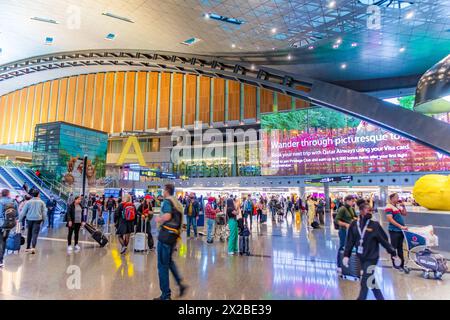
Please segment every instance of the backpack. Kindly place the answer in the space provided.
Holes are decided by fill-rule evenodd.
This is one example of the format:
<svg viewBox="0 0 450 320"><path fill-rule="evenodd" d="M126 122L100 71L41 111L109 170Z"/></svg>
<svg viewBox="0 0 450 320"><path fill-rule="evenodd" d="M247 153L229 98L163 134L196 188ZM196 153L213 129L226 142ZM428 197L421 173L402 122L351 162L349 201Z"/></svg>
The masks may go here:
<svg viewBox="0 0 450 320"><path fill-rule="evenodd" d="M16 225L16 221L17 211L13 203L7 203L4 207L4 213L3 211L4 217L4 222L1 228L5 230L9 230L13 229Z"/></svg>
<svg viewBox="0 0 450 320"><path fill-rule="evenodd" d="M132 205L130 205L123 208L123 218L127 221L134 221L135 219L136 214L136 210L134 206Z"/></svg>
<svg viewBox="0 0 450 320"><path fill-rule="evenodd" d="M245 207L245 211L250 212L252 212L253 208L253 204L251 200L247 200L246 203Z"/></svg>

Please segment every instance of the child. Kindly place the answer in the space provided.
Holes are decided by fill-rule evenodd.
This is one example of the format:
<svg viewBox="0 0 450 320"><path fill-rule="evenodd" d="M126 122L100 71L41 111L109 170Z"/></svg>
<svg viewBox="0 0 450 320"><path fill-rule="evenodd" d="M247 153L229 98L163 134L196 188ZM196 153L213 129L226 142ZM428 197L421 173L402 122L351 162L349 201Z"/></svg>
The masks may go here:
<svg viewBox="0 0 450 320"><path fill-rule="evenodd" d="M242 215L239 215L237 221L238 226L239 242L239 254L241 255L245 254L250 257L249 244L249 237L250 233L246 223L245 225Z"/></svg>

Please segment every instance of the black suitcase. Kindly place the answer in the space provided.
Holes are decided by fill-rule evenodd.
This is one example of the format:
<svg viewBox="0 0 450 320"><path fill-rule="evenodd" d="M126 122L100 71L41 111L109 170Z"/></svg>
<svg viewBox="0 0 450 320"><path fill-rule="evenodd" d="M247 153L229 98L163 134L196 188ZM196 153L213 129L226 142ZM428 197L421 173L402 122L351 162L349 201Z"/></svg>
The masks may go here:
<svg viewBox="0 0 450 320"><path fill-rule="evenodd" d="M349 259L349 264L348 268L344 266L343 266L342 262L343 256L344 251L342 249L339 254L339 257L342 270L341 278L349 280L356 281L360 280L361 276L361 264L359 259L355 252L352 252L352 253Z"/></svg>
<svg viewBox="0 0 450 320"><path fill-rule="evenodd" d="M311 224L311 227L315 229L320 229L320 226L319 222L315 221L314 220Z"/></svg>
<svg viewBox="0 0 450 320"><path fill-rule="evenodd" d="M90 233L92 237L100 246L100 247L104 247L109 242L107 238L103 233L103 232L97 229L93 226L90 224L86 223L85 225L85 229Z"/></svg>

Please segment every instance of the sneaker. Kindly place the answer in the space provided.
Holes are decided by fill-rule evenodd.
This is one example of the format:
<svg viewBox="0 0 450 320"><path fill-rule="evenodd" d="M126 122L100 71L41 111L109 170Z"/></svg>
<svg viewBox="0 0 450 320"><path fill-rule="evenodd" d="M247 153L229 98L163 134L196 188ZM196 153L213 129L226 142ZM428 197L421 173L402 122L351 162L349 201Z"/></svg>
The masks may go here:
<svg viewBox="0 0 450 320"><path fill-rule="evenodd" d="M185 295L186 291L188 288L188 286L183 284L180 284L179 287L179 297L181 297Z"/></svg>
<svg viewBox="0 0 450 320"><path fill-rule="evenodd" d="M30 252L32 254L36 254L36 249L34 248L32 248Z"/></svg>
<svg viewBox="0 0 450 320"><path fill-rule="evenodd" d="M72 253L73 249L73 248L70 244L67 248L67 252L70 253Z"/></svg>
<svg viewBox="0 0 450 320"><path fill-rule="evenodd" d="M127 247L125 246L123 246L120 252L120 254L125 254L127 250Z"/></svg>
<svg viewBox="0 0 450 320"><path fill-rule="evenodd" d="M75 245L74 247L74 251L77 252L79 252L81 249L79 245Z"/></svg>
<svg viewBox="0 0 450 320"><path fill-rule="evenodd" d="M28 248L26 249L25 250L26 253L30 253L32 249Z"/></svg>
<svg viewBox="0 0 450 320"><path fill-rule="evenodd" d="M234 252L228 252L228 255L232 256L233 254L234 256Z"/></svg>

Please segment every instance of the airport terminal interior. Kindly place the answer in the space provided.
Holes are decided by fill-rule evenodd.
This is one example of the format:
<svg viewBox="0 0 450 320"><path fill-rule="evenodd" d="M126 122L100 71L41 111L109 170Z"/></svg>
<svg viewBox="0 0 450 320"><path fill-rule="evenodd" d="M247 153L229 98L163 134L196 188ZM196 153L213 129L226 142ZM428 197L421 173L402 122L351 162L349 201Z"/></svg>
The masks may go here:
<svg viewBox="0 0 450 320"><path fill-rule="evenodd" d="M450 106L450 2L446 0L118 0L112 1L0 0L0 300L179 300L353 300L357 299L416 300L450 300Z"/></svg>

